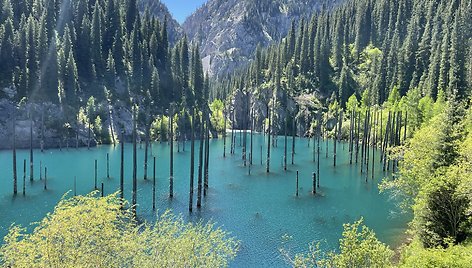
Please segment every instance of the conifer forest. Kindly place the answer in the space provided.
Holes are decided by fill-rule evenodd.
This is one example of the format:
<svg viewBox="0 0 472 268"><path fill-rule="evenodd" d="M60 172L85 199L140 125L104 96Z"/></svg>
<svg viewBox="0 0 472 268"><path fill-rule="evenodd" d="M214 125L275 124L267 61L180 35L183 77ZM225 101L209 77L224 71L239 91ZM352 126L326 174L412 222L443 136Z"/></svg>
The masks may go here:
<svg viewBox="0 0 472 268"><path fill-rule="evenodd" d="M0 0L0 267L435 267L472 267L472 0L206 0L182 21L173 18L185 9L168 0Z"/></svg>

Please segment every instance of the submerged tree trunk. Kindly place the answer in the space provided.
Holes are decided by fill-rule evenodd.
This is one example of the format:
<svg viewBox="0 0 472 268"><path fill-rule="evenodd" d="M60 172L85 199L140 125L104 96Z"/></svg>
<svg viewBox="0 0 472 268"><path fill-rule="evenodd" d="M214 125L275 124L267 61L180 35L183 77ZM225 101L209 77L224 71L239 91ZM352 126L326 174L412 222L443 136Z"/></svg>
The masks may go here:
<svg viewBox="0 0 472 268"><path fill-rule="evenodd" d="M204 196L208 195L207 194L209 179L209 148L210 128L210 122L209 117L207 112L206 118L206 122L205 141L205 153L204 172Z"/></svg>
<svg viewBox="0 0 472 268"><path fill-rule="evenodd" d="M295 148L295 144L296 130L296 119L294 115L293 118L293 127L292 144L291 160L291 164L294 165Z"/></svg>
<svg viewBox="0 0 472 268"><path fill-rule="evenodd" d="M45 151L44 150L44 109L41 109L41 140L40 142L41 152Z"/></svg>
<svg viewBox="0 0 472 268"><path fill-rule="evenodd" d="M373 113L375 114L374 121L373 126L374 124L373 141L374 141L372 145L372 180L374 179L375 173L375 152L377 145L377 135L378 117L378 112L376 111Z"/></svg>
<svg viewBox="0 0 472 268"><path fill-rule="evenodd" d="M169 136L170 144L170 164L169 189L169 197L172 198L173 198L174 193L173 192L173 179L174 181L173 174L174 176L173 167L173 144L174 140L173 125L173 120L174 114L173 107L171 107L170 120L170 138Z"/></svg>
<svg viewBox="0 0 472 268"><path fill-rule="evenodd" d="M150 135L150 125L148 122L148 120L146 120L145 128L146 128L145 139L145 143L144 162L144 180L147 180L148 176L148 154Z"/></svg>
<svg viewBox="0 0 472 268"><path fill-rule="evenodd" d="M27 195L26 194L26 159L24 159L23 166L23 196Z"/></svg>
<svg viewBox="0 0 472 268"><path fill-rule="evenodd" d="M190 163L190 175L189 200L189 211L191 212L193 209L193 205L194 185L194 166L195 158L194 160L195 146L195 109L192 110L191 131L191 150L190 154L191 158Z"/></svg>
<svg viewBox="0 0 472 268"><path fill-rule="evenodd" d="M153 157L153 198L153 210L157 209L156 208L156 157Z"/></svg>
<svg viewBox="0 0 472 268"><path fill-rule="evenodd" d="M337 146L338 130L338 123L336 122L335 126L335 130L333 142L334 142L333 147L333 166L336 167ZM336 116L337 120L338 122L339 120L339 115Z"/></svg>
<svg viewBox="0 0 472 268"><path fill-rule="evenodd" d="M380 133L378 139L379 137L380 157L380 163L384 162L383 161L383 153L384 155L383 146L383 112L381 108L380 113Z"/></svg>
<svg viewBox="0 0 472 268"><path fill-rule="evenodd" d="M13 194L16 195L17 193L17 168L16 149L16 111L14 111L13 114L13 122L12 126L13 132L12 141L13 139L13 146L12 144L13 150L13 164L12 162L13 168Z"/></svg>
<svg viewBox="0 0 472 268"><path fill-rule="evenodd" d="M387 152L390 128L391 120L391 113L389 110L388 119L386 125L386 130L385 134L383 147L382 152L383 152L382 156L383 160L383 171L386 171L387 165Z"/></svg>
<svg viewBox="0 0 472 268"><path fill-rule="evenodd" d="M201 207L202 195L202 178L203 158L204 133L205 127L204 128L203 114L200 118L201 129L200 134L199 156L198 175L198 179L197 198L197 207L199 208Z"/></svg>
<svg viewBox="0 0 472 268"><path fill-rule="evenodd" d="M30 115L30 181L33 181L34 179L34 175L33 161L34 163L33 156L33 122L32 115Z"/></svg>
<svg viewBox="0 0 472 268"><path fill-rule="evenodd" d="M230 153L233 154L234 154L235 144L234 146L235 142L235 135L234 131L235 125L235 120L234 109L232 112L232 120L231 124L232 122L231 133L231 144Z"/></svg>
<svg viewBox="0 0 472 268"><path fill-rule="evenodd" d="M354 130L355 124L355 120L356 114L354 110L351 112L350 125L350 139L349 145L350 161L350 165L352 165L353 161L353 153L354 145L353 147L355 131Z"/></svg>
<svg viewBox="0 0 472 268"><path fill-rule="evenodd" d="M361 116L361 112L358 113L357 121L357 125L356 142L356 151L355 161L356 165L358 163L359 151L360 134Z"/></svg>
<svg viewBox="0 0 472 268"><path fill-rule="evenodd" d="M318 113L318 117L317 136L317 179L318 177L317 184L317 185L319 189L320 173L320 142L322 133L321 132L321 127L322 129L321 122L321 112Z"/></svg>
<svg viewBox="0 0 472 268"><path fill-rule="evenodd" d="M329 138L328 133L327 126L325 126L325 131L326 147L326 158L330 157L329 156Z"/></svg>
<svg viewBox="0 0 472 268"><path fill-rule="evenodd" d="M110 178L109 169L109 153L107 153L107 159L106 162L107 160L106 166L107 164L107 178L109 179Z"/></svg>
<svg viewBox="0 0 472 268"><path fill-rule="evenodd" d="M225 159L226 155L226 144L227 130L226 132L227 126L227 121L226 108L226 104L225 104L223 113L224 119L224 123L223 140L223 156ZM192 128L194 123L193 120L193 115L192 117Z"/></svg>
<svg viewBox="0 0 472 268"><path fill-rule="evenodd" d="M120 197L123 202L124 198L124 132L122 132L121 139L121 144L120 161L121 165L120 166Z"/></svg>
<svg viewBox="0 0 472 268"><path fill-rule="evenodd" d="M94 188L95 190L99 189L97 187L97 166L98 164L96 158L94 161Z"/></svg>
<svg viewBox="0 0 472 268"><path fill-rule="evenodd" d="M270 159L271 135L271 128L272 130L271 123L271 116L270 112L269 103L267 108L268 120L268 142L266 166L266 173L269 173L270 171Z"/></svg>
<svg viewBox="0 0 472 268"><path fill-rule="evenodd" d="M283 158L284 171L288 170L287 169L287 144L288 140L287 135L287 117L285 120L284 138L284 160Z"/></svg>
<svg viewBox="0 0 472 268"><path fill-rule="evenodd" d="M251 126L250 147L250 165L253 165L253 140L254 124L254 118L253 120L254 114L254 110L252 110L251 115L251 119L250 117L251 122Z"/></svg>
<svg viewBox="0 0 472 268"><path fill-rule="evenodd" d="M44 190L47 190L47 167L45 167L45 175L44 179L45 177L44 182Z"/></svg>
<svg viewBox="0 0 472 268"><path fill-rule="evenodd" d="M136 212L137 196L137 128L136 107L134 107L133 110L133 167L132 198L132 209L135 217L137 216Z"/></svg>

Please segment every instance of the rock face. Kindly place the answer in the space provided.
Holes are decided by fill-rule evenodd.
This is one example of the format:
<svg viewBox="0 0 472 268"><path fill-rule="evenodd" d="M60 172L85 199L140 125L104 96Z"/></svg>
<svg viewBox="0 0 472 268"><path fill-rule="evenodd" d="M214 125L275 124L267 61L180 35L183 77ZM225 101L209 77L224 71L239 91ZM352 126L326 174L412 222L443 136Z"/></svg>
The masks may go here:
<svg viewBox="0 0 472 268"><path fill-rule="evenodd" d="M26 149L30 148L31 126L32 128L32 145L34 149L44 148L44 149L86 147L89 145L93 147L98 145L100 138L94 132L92 128L89 133L89 125L82 122L78 123L75 115L71 115L71 111L66 112L64 108L57 104L49 103L32 103L17 105L16 108L12 102L3 98L0 102L0 150L8 150L12 149L13 143L13 133L15 133L17 149ZM102 144L113 143L112 135L116 141L121 140L121 133L123 133L125 142L132 142L133 121L130 109L123 102L115 102L109 111L107 103L98 103L99 110L97 111L103 119L102 124L102 128L106 130L106 135L111 137L109 141L103 139ZM143 123L139 121L138 128L138 142L143 141L145 136L145 127ZM15 126L15 132L12 131Z"/></svg>
<svg viewBox="0 0 472 268"><path fill-rule="evenodd" d="M225 74L246 63L252 58L258 44L264 47L285 37L289 30L292 20L297 21L303 17L308 17L316 10L322 9L323 5L330 6L341 0L334 0L326 1L320 0L210 0L188 18L182 26L189 39L198 44L201 49L205 69L214 77Z"/></svg>
<svg viewBox="0 0 472 268"><path fill-rule="evenodd" d="M73 131L72 127L78 128L69 124L65 124L66 120L64 111L57 105L50 103L34 104L24 104L20 105L15 108L14 104L4 98L0 102L0 150L11 149L13 145L13 133L15 133L16 141L15 140L17 149L28 149L30 146L31 128L32 130L32 142L33 148L41 148L41 144L44 149L55 148L78 147L83 147L88 145L88 129L83 125L79 125L78 130L78 136L75 130ZM96 142L95 137L91 133L90 146L96 146ZM16 117L16 122L12 119ZM15 126L15 132L12 130Z"/></svg>

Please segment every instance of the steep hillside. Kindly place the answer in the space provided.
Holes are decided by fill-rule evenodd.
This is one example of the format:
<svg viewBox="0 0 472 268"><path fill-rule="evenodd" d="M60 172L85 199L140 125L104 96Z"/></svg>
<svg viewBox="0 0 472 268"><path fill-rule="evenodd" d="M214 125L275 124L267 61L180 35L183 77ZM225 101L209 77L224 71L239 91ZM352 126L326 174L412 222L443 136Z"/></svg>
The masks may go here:
<svg viewBox="0 0 472 268"><path fill-rule="evenodd" d="M204 67L213 77L230 72L251 59L258 44L264 47L283 38L288 32L292 20L296 21L303 17L309 17L313 11L324 7L330 7L340 0L305 0L301 1L287 0L261 1L241 0L210 0L187 19L182 26L184 30L192 41L196 42L200 45L204 62Z"/></svg>
<svg viewBox="0 0 472 268"><path fill-rule="evenodd" d="M143 14L146 9L148 9L149 13L159 19L159 21L163 21L167 19L168 36L171 44L175 44L183 35L183 30L179 23L174 19L172 15L169 11L167 7L159 0L138 0L138 7Z"/></svg>

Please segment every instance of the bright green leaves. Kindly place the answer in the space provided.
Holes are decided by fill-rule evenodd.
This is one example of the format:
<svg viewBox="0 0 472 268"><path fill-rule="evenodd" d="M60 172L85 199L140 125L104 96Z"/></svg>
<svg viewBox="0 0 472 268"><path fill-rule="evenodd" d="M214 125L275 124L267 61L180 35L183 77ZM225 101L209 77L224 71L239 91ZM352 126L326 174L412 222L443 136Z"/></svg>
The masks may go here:
<svg viewBox="0 0 472 268"><path fill-rule="evenodd" d="M115 195L99 198L95 197L96 192L86 196L80 196L60 201L53 213L47 215L35 228L31 234L27 234L25 229L17 226L12 226L0 251L0 261L7 266L18 267L226 267L231 259L235 257L238 246L238 242L224 231L211 224L199 224L185 223L182 218L173 216L167 212L158 217L154 226L147 223L140 225L135 221L130 210L121 210L121 201Z"/></svg>

